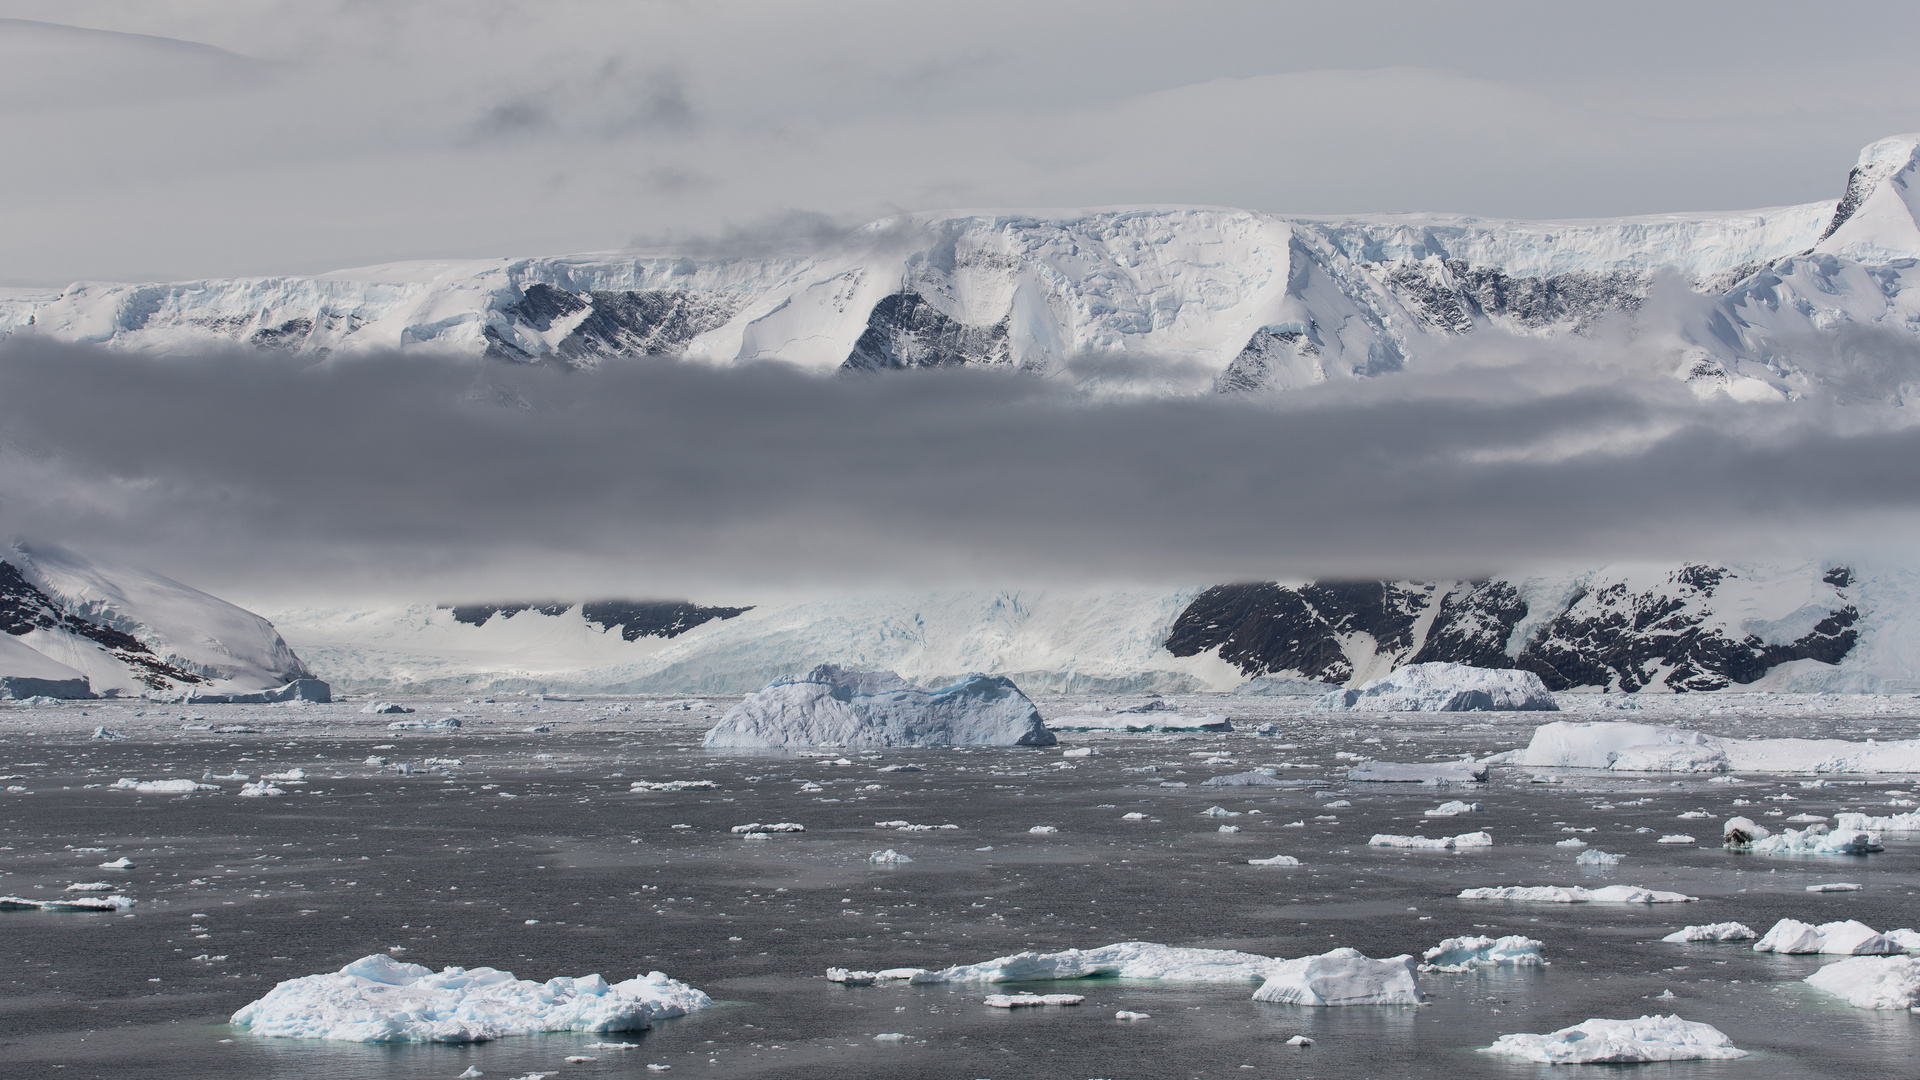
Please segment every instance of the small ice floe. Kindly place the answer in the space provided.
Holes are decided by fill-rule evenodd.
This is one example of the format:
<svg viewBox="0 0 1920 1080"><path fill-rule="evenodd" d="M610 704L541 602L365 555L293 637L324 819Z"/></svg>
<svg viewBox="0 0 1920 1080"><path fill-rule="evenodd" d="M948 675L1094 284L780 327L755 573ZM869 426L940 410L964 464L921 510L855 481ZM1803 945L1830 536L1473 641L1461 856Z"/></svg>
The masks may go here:
<svg viewBox="0 0 1920 1080"><path fill-rule="evenodd" d="M1574 850L1583 849L1588 846L1586 841L1575 838L1569 838L1558 841L1555 846L1559 848Z"/></svg>
<svg viewBox="0 0 1920 1080"><path fill-rule="evenodd" d="M1303 1035L1295 1035L1286 1040L1286 1045L1292 1046L1298 1048L1305 1048L1310 1047L1315 1044L1313 1039Z"/></svg>
<svg viewBox="0 0 1920 1080"><path fill-rule="evenodd" d="M277 797L284 796L284 790L263 780L259 782L244 784L238 794L243 797Z"/></svg>
<svg viewBox="0 0 1920 1080"><path fill-rule="evenodd" d="M1641 1062L1738 1059L1746 1056L1726 1035L1710 1025L1670 1016L1644 1016L1636 1020L1593 1019L1546 1035L1512 1034L1500 1036L1494 1044L1477 1052L1518 1058L1542 1064L1630 1063Z"/></svg>
<svg viewBox="0 0 1920 1080"><path fill-rule="evenodd" d="M1400 763L1365 760L1349 769L1345 777L1350 781L1362 782L1442 784L1486 782L1488 776L1488 765L1468 759L1454 762Z"/></svg>
<svg viewBox="0 0 1920 1080"><path fill-rule="evenodd" d="M873 1036L873 1041L877 1042L892 1043L898 1043L906 1041L908 1037L905 1033L881 1033Z"/></svg>
<svg viewBox="0 0 1920 1080"><path fill-rule="evenodd" d="M1278 960L1271 957L1229 950L1173 947L1155 943L1132 941L1087 950L1071 949L1053 953L1023 952L980 963L927 972L912 977L912 983L1023 982L1102 977L1200 982L1245 982L1262 980Z"/></svg>
<svg viewBox="0 0 1920 1080"><path fill-rule="evenodd" d="M234 1014L231 1022L258 1035L371 1042L479 1042L512 1035L562 1031L601 1032L644 1030L655 1020L684 1015L713 1004L707 994L658 972L612 984L598 975L533 982L496 969L448 967L439 972L377 954L352 962L336 972L288 980Z"/></svg>
<svg viewBox="0 0 1920 1080"><path fill-rule="evenodd" d="M1543 942L1518 935L1511 935L1496 939L1484 936L1466 936L1447 939L1424 952L1418 970L1422 972L1463 973L1498 967L1519 967L1542 966L1546 963L1540 953Z"/></svg>
<svg viewBox="0 0 1920 1080"><path fill-rule="evenodd" d="M735 834L759 833L798 833L806 831L805 826L798 823L787 822L769 824L753 823L731 827L731 832Z"/></svg>
<svg viewBox="0 0 1920 1080"><path fill-rule="evenodd" d="M1835 828L1885 833L1903 833L1908 834L1920 832L1920 813L1911 812L1885 816L1877 816L1854 812L1845 812L1837 815Z"/></svg>
<svg viewBox="0 0 1920 1080"><path fill-rule="evenodd" d="M1293 781L1284 781L1276 778L1272 772L1260 770L1242 772L1215 776L1202 782L1202 786L1223 787L1287 787L1302 786L1303 782Z"/></svg>
<svg viewBox="0 0 1920 1080"><path fill-rule="evenodd" d="M1020 993L1009 995L989 995L983 999L985 1005L996 1008L1009 1009L1021 1007L1056 1006L1076 1006L1084 1002L1084 996L1069 994L1043 994Z"/></svg>
<svg viewBox="0 0 1920 1080"><path fill-rule="evenodd" d="M366 758L363 763L368 766L377 767L384 767L387 763L386 757L374 755Z"/></svg>
<svg viewBox="0 0 1920 1080"><path fill-rule="evenodd" d="M117 894L108 896L83 896L66 899L34 900L11 896L0 896L0 911L13 910L78 911L119 911L129 909L137 902L129 897Z"/></svg>
<svg viewBox="0 0 1920 1080"><path fill-rule="evenodd" d="M877 865L903 865L915 860L892 849L882 851L873 853L868 856L868 862Z"/></svg>
<svg viewBox="0 0 1920 1080"><path fill-rule="evenodd" d="M674 780L657 782L643 781L632 781L629 789L634 792L651 791L676 791L717 789L719 785L715 781L705 780Z"/></svg>
<svg viewBox="0 0 1920 1080"><path fill-rule="evenodd" d="M1324 803L1322 808L1331 809L1349 808L1353 804L1348 800L1341 800L1336 800Z"/></svg>
<svg viewBox="0 0 1920 1080"><path fill-rule="evenodd" d="M1091 747L1079 747L1063 751L1062 758L1084 758L1093 755L1096 751Z"/></svg>
<svg viewBox="0 0 1920 1080"><path fill-rule="evenodd" d="M374 701L361 708L359 712L363 714L374 715L410 714L416 710L395 702L387 701Z"/></svg>
<svg viewBox="0 0 1920 1080"><path fill-rule="evenodd" d="M913 764L898 764L880 767L875 771L883 773L904 772L923 772L926 770L921 766Z"/></svg>
<svg viewBox="0 0 1920 1080"><path fill-rule="evenodd" d="M1225 818L1229 817L1242 816L1240 812L1229 811L1223 807L1217 806L1213 806L1202 812L1202 816L1217 818Z"/></svg>
<svg viewBox="0 0 1920 1080"><path fill-rule="evenodd" d="M1791 919L1781 919L1753 945L1754 951L1793 954L1883 955L1905 952L1903 948L1887 936L1856 920L1829 922L1817 926Z"/></svg>
<svg viewBox="0 0 1920 1080"><path fill-rule="evenodd" d="M955 824L943 824L939 825L923 824L914 824L904 820L875 822L875 827L905 832L917 832L958 830L959 826Z"/></svg>
<svg viewBox="0 0 1920 1080"><path fill-rule="evenodd" d="M1754 930L1739 922L1722 922L1712 924L1690 925L1663 937L1661 941L1671 943L1746 941L1759 937Z"/></svg>
<svg viewBox="0 0 1920 1080"><path fill-rule="evenodd" d="M125 738L124 733L109 730L103 726L98 726L93 732L89 739L103 741L117 741Z"/></svg>
<svg viewBox="0 0 1920 1080"><path fill-rule="evenodd" d="M136 865L131 860L124 856L114 860L99 864L99 868L104 869L133 869Z"/></svg>
<svg viewBox="0 0 1920 1080"><path fill-rule="evenodd" d="M1315 1006L1418 1005L1424 1000L1417 983L1413 958L1409 955L1374 960L1351 948L1341 948L1319 955L1278 962L1267 973L1267 981L1252 995L1255 1001Z"/></svg>
<svg viewBox="0 0 1920 1080"><path fill-rule="evenodd" d="M1424 815L1428 817L1449 817L1478 812L1482 810L1482 804L1476 802L1472 803L1458 800L1446 802L1435 808L1424 811Z"/></svg>
<svg viewBox="0 0 1920 1080"><path fill-rule="evenodd" d="M304 770L296 767L282 772L264 774L262 779L266 781L291 782L297 783L306 779L307 775ZM432 758L427 763L432 764Z"/></svg>
<svg viewBox="0 0 1920 1080"><path fill-rule="evenodd" d="M1833 883L1820 883L1806 886L1804 891L1820 893L1847 892L1860 891L1864 890L1864 885L1858 883L1837 882Z"/></svg>
<svg viewBox="0 0 1920 1080"><path fill-rule="evenodd" d="M1419 850L1452 850L1491 847L1494 841L1488 832L1480 831L1451 837L1427 838L1422 835L1406 836L1390 834L1374 834L1368 842L1368 846L1385 847Z"/></svg>
<svg viewBox="0 0 1920 1080"><path fill-rule="evenodd" d="M1726 847L1735 850L1744 850L1763 855L1863 855L1883 849L1873 834L1867 831L1849 828L1831 830L1823 824L1811 823L1803 830L1785 829L1777 836L1743 816L1727 821L1723 831Z"/></svg>
<svg viewBox="0 0 1920 1080"><path fill-rule="evenodd" d="M1150 1019L1150 1014L1135 1011L1125 1010L1118 1010L1115 1015L1115 1019L1119 1021L1130 1022L1145 1020Z"/></svg>
<svg viewBox="0 0 1920 1080"><path fill-rule="evenodd" d="M1685 845L1698 843L1693 836L1685 834L1666 834L1659 838L1655 843L1674 845Z"/></svg>
<svg viewBox="0 0 1920 1080"><path fill-rule="evenodd" d="M1045 835L1058 833L1058 828L1050 825L1033 826L1027 831L1031 834Z"/></svg>
<svg viewBox="0 0 1920 1080"><path fill-rule="evenodd" d="M65 891L72 892L109 892L118 886L108 882L81 882L68 885Z"/></svg>
<svg viewBox="0 0 1920 1080"><path fill-rule="evenodd" d="M397 721L387 724L388 730L425 729L461 729L462 721L455 717L444 717L437 719L419 719Z"/></svg>
<svg viewBox="0 0 1920 1080"><path fill-rule="evenodd" d="M1217 832L1224 834L1232 834L1240 832L1241 828L1235 825L1223 825L1219 826Z"/></svg>
<svg viewBox="0 0 1920 1080"><path fill-rule="evenodd" d="M469 1066L466 1070L456 1076L456 1080L475 1080L486 1075L476 1066Z"/></svg>
<svg viewBox="0 0 1920 1080"><path fill-rule="evenodd" d="M1247 859L1248 865L1259 866L1269 866L1288 867L1301 865L1301 861L1295 857L1284 855L1278 855L1268 858Z"/></svg>
<svg viewBox="0 0 1920 1080"><path fill-rule="evenodd" d="M1598 867L1609 867L1616 866L1623 860L1621 855L1593 849L1581 852L1575 859L1576 864L1583 866Z"/></svg>
<svg viewBox="0 0 1920 1080"><path fill-rule="evenodd" d="M1920 960L1904 955L1861 956L1824 966L1804 980L1808 984L1860 1008L1877 1009L1911 1010L1920 1002Z"/></svg>
<svg viewBox="0 0 1920 1080"><path fill-rule="evenodd" d="M1576 886L1553 886L1535 887L1521 886L1470 888L1458 893L1459 899L1482 900L1505 900L1556 903L1670 903L1691 902L1698 899L1684 894L1624 885L1614 885L1592 890Z"/></svg>
<svg viewBox="0 0 1920 1080"><path fill-rule="evenodd" d="M1145 813L1135 811L1121 815L1121 819L1127 821L1136 821L1145 820L1147 816Z"/></svg>
<svg viewBox="0 0 1920 1080"><path fill-rule="evenodd" d="M136 778L122 778L110 787L120 790L129 790L144 794L190 794L200 792L217 792L221 790L218 785L199 783L194 781L181 779L176 780L142 781Z"/></svg>

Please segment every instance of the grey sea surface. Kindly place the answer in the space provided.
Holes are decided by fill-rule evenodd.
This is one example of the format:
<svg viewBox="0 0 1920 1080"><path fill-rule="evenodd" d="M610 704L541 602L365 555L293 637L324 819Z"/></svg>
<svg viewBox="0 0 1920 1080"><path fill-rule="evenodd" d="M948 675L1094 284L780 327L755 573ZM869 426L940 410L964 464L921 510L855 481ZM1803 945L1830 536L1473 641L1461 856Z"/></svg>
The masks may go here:
<svg viewBox="0 0 1920 1080"><path fill-rule="evenodd" d="M410 700L412 715L361 715L358 706L181 706L104 702L0 708L0 894L51 899L70 883L108 880L139 902L129 913L0 912L0 1077L448 1078L474 1066L487 1075L914 1078L1537 1077L1571 1072L1476 1054L1500 1035L1665 1012L1716 1025L1752 1056L1728 1062L1630 1066L1632 1077L1912 1077L1920 1066L1920 1016L1855 1009L1800 982L1832 958L1757 954L1744 944L1669 945L1658 938L1689 922L1859 919L1881 930L1920 924L1920 842L1892 838L1871 857L1764 858L1720 849L1721 821L1856 809L1888 814L1915 802L1914 777L1744 777L1742 781L1496 768L1491 783L1453 786L1346 783L1347 754L1414 763L1523 747L1536 723L1603 714L1382 716L1312 713L1293 700L1204 698L1174 704L1234 716L1234 734L1064 734L1058 748L756 754L702 750L699 737L727 700ZM227 1017L277 984L380 952L432 967L490 965L533 979L600 972L613 981L657 969L708 991L717 1006L637 1033L511 1037L479 1045L376 1045L254 1036ZM1079 1007L992 1010L981 985L845 986L824 980L826 968L945 967L1032 949L1047 951L1137 940L1296 957L1348 945L1375 957L1414 952L1467 933L1539 938L1550 966L1497 975L1423 975L1424 1006L1313 1008L1252 1002L1254 986L1095 979L1021 987L1086 995ZM1916 700L1696 696L1646 716L1725 734L1905 738L1920 726ZM1700 897L1678 906L1460 901L1465 887L1636 884ZM1449 835L1486 829L1494 847L1454 852L1369 848L1373 833ZM111 787L119 778L211 780L222 792L156 796ZM238 798L239 780L299 767L307 777L277 798ZM1295 787L1206 787L1209 777L1264 767ZM1576 866L1570 836L1623 859L1602 871ZM807 831L744 841L734 825L792 821ZM632 781L711 780L715 789L633 793ZM1431 819L1423 812L1453 798L1483 803L1480 813ZM875 824L900 820L959 829L902 833ZM453 716L459 730L387 726ZM1865 889L1811 894L1806 885L1842 880ZM867 857L889 848L914 861L877 867ZM1280 853L1302 860L1294 869L1247 864ZM1674 832L1698 837L1697 846L1655 843ZM1085 702L1041 702L1051 716Z"/></svg>

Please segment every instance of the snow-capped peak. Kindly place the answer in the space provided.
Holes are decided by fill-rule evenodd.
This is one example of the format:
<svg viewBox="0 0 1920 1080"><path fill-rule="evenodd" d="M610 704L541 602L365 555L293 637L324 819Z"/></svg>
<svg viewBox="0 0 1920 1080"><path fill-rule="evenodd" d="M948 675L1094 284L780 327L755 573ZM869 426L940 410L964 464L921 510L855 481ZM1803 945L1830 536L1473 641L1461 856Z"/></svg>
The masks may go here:
<svg viewBox="0 0 1920 1080"><path fill-rule="evenodd" d="M1920 196L1912 187L1920 157L1920 132L1884 138L1864 148L1849 176L1847 188L1815 250L1861 261L1879 261L1920 256L1920 225L1915 222L1920 210Z"/></svg>

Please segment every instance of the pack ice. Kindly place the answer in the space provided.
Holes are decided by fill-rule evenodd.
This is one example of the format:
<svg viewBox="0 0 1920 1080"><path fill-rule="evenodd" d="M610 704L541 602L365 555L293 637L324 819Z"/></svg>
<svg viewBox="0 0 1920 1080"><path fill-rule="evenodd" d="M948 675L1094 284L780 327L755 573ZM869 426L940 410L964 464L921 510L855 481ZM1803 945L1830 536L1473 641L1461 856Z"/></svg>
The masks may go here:
<svg viewBox="0 0 1920 1080"><path fill-rule="evenodd" d="M655 1020L680 1016L713 1004L707 994L657 972L611 985L599 974L534 982L497 969L449 967L437 972L378 953L350 963L337 972L288 980L234 1014L231 1021L260 1035L370 1042L481 1042L507 1036L548 1032L604 1032L644 1030Z"/></svg>
<svg viewBox="0 0 1920 1080"><path fill-rule="evenodd" d="M705 746L732 748L785 748L830 745L859 748L893 746L1050 746L1057 741L1030 700L1005 677L974 674L934 691L911 685L892 672L849 671L833 665L821 665L802 675L779 678L732 707L706 736Z"/></svg>
<svg viewBox="0 0 1920 1080"><path fill-rule="evenodd" d="M1622 721L1573 722L1561 721L1539 726L1518 761L1521 766L1599 769L1634 772L1887 773L1920 772L1920 740L1850 742L1845 740L1773 739L1743 739L1714 736L1690 729Z"/></svg>
<svg viewBox="0 0 1920 1080"><path fill-rule="evenodd" d="M1723 1033L1709 1025L1671 1016L1644 1016L1636 1020L1594 1019L1544 1035L1528 1034L1506 1034L1478 1052L1519 1058L1543 1064L1630 1063L1640 1062L1735 1059L1747 1056Z"/></svg>
<svg viewBox="0 0 1920 1080"><path fill-rule="evenodd" d="M1336 691L1318 699L1315 709L1393 712L1557 711L1559 706L1538 675L1530 671L1488 669L1450 662L1430 662L1405 665L1386 677L1370 681L1359 688Z"/></svg>

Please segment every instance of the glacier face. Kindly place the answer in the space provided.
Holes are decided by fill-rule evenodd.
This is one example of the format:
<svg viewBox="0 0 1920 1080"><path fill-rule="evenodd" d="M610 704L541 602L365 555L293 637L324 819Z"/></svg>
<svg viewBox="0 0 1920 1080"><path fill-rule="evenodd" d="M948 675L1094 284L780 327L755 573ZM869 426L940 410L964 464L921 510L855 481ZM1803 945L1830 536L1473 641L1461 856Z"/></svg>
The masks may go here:
<svg viewBox="0 0 1920 1080"><path fill-rule="evenodd" d="M1898 136L1865 148L1840 200L1756 211L1579 221L1511 222L1442 215L1303 218L1217 208L1161 207L1087 211L913 213L875 223L816 253L770 257L614 254L399 264L322 275L135 285L85 282L42 294L14 289L0 297L0 332L165 352L234 343L311 354L419 348L585 368L619 357L678 356L715 363L778 359L818 369L888 369L965 364L1051 373L1078 357L1145 357L1197 366L1222 390L1280 389L1400 371L1446 341L1486 328L1539 336L1582 331L1609 317L1633 315L1669 274L1699 297L1642 344L1671 354L1673 371L1703 395L1772 402L1829 389L1848 398L1904 400L1905 372L1864 377L1842 365L1808 358L1795 343L1851 325L1913 332L1920 320L1914 284L1920 241L1911 188L1920 136Z"/></svg>

